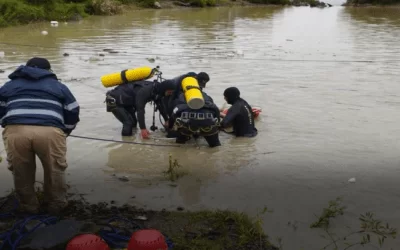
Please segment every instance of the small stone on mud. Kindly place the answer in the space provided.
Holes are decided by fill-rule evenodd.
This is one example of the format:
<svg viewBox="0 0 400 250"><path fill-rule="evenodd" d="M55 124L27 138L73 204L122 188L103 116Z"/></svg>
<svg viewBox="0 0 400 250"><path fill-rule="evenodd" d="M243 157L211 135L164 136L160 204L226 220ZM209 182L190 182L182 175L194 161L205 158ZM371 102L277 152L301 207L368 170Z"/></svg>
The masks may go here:
<svg viewBox="0 0 400 250"><path fill-rule="evenodd" d="M178 212L179 211L183 211L184 209L185 208L178 206L180 207L177 207Z"/></svg>

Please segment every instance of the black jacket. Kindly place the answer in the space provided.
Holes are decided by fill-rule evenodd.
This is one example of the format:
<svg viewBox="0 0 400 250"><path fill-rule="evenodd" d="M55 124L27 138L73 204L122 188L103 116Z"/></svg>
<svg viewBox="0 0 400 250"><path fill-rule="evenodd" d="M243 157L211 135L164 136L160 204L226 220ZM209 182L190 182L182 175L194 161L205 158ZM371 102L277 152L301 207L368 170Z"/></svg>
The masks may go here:
<svg viewBox="0 0 400 250"><path fill-rule="evenodd" d="M224 119L222 120L221 125L222 128L225 128L231 125L234 131L233 133L237 136L243 137L252 137L256 136L258 132L254 125L254 117L251 106L243 99L239 98L233 104L229 109Z"/></svg>
<svg viewBox="0 0 400 250"><path fill-rule="evenodd" d="M122 84L118 86L109 92L109 94L116 99L116 104L120 106L130 106L134 107L137 113L137 118L139 125L140 129L146 129L145 118L145 107L148 102L154 101L155 95L154 90L157 84L152 81L136 81L131 83Z"/></svg>

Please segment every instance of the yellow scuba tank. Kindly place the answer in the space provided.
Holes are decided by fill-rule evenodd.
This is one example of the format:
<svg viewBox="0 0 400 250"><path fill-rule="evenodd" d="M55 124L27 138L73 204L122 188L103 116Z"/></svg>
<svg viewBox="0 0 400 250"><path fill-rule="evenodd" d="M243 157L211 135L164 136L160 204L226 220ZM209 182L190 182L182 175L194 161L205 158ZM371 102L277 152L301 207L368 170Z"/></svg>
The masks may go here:
<svg viewBox="0 0 400 250"><path fill-rule="evenodd" d="M156 70L150 67L144 66L146 67L141 67L137 68L124 70L120 72L113 73L105 75L104 74L101 78L102 85L107 88L116 86L126 82L144 80L152 77L154 74Z"/></svg>
<svg viewBox="0 0 400 250"><path fill-rule="evenodd" d="M187 104L191 109L198 109L202 108L205 104L204 98L199 86L197 79L193 77L186 77L182 80L181 84Z"/></svg>

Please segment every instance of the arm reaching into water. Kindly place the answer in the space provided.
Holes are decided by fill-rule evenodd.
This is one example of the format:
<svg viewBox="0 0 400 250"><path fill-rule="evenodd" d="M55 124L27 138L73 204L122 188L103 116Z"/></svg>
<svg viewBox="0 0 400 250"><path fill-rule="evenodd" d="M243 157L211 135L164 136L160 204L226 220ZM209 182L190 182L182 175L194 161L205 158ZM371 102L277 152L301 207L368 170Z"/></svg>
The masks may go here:
<svg viewBox="0 0 400 250"><path fill-rule="evenodd" d="M141 129L141 134L144 139L150 138L149 137L149 132L146 127L145 120L145 107L147 103L151 98L152 92L152 85L146 85L137 92L136 99L136 107L137 117L140 129Z"/></svg>

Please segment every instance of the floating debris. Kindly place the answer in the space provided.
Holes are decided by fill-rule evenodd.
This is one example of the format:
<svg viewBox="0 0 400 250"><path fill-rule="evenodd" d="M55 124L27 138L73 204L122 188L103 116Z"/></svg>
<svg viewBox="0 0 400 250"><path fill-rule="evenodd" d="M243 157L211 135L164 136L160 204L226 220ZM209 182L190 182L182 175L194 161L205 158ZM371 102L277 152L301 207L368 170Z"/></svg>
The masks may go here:
<svg viewBox="0 0 400 250"><path fill-rule="evenodd" d="M64 53L63 56L66 57L70 55L68 53Z"/></svg>
<svg viewBox="0 0 400 250"><path fill-rule="evenodd" d="M121 181L128 182L129 180L128 176L124 176L117 178Z"/></svg>
<svg viewBox="0 0 400 250"><path fill-rule="evenodd" d="M140 220L145 221L149 219L145 216L136 216L135 218L136 220Z"/></svg>
<svg viewBox="0 0 400 250"><path fill-rule="evenodd" d="M51 21L50 23L52 27L58 27L59 24L58 21Z"/></svg>
<svg viewBox="0 0 400 250"><path fill-rule="evenodd" d="M155 61L155 59L153 58L146 58L150 63L154 63Z"/></svg>
<svg viewBox="0 0 400 250"><path fill-rule="evenodd" d="M356 178L352 177L354 178L351 178L347 181L350 183L355 183L356 182Z"/></svg>
<svg viewBox="0 0 400 250"><path fill-rule="evenodd" d="M0 52L0 58L6 57L5 56L5 52L1 51Z"/></svg>
<svg viewBox="0 0 400 250"><path fill-rule="evenodd" d="M41 34L44 35L48 35L48 32L46 31L42 31Z"/></svg>

